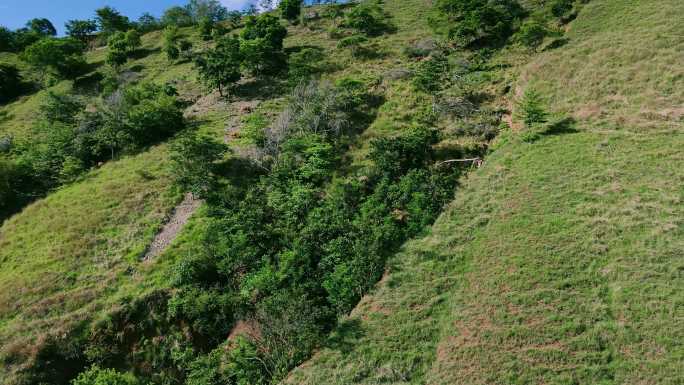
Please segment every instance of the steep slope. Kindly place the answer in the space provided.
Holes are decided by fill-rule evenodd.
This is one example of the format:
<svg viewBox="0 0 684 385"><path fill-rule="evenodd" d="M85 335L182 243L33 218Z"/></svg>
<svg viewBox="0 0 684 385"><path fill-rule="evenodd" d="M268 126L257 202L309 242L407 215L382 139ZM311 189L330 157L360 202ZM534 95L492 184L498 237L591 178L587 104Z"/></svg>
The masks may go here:
<svg viewBox="0 0 684 385"><path fill-rule="evenodd" d="M373 294L367 296L316 356L291 374L286 383L306 384L395 383L464 384L679 383L684 376L682 369L684 317L684 283L681 276L684 206L684 158L681 154L684 124L678 111L683 104L681 20L684 9L679 1L592 1L570 26L567 45L545 53L521 71L517 91L534 86L550 99L550 109L578 120L553 127L531 143L522 141L516 132L504 134L483 167L465 179L456 199L426 238L408 244Z"/></svg>

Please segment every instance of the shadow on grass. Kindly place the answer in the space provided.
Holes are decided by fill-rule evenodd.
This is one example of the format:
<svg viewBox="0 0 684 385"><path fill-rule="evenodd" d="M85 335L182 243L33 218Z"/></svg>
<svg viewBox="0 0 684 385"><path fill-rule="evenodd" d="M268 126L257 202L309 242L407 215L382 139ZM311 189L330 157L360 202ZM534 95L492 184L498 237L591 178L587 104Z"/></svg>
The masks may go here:
<svg viewBox="0 0 684 385"><path fill-rule="evenodd" d="M348 354L353 351L354 347L358 345L358 340L366 334L362 328L360 320L356 319L348 319L340 322L330 335L324 345L325 347L339 351L343 354Z"/></svg>
<svg viewBox="0 0 684 385"><path fill-rule="evenodd" d="M141 59L153 54L157 54L161 52L161 48L159 47L155 47L157 48L140 48L131 53L131 58L136 59Z"/></svg>
<svg viewBox="0 0 684 385"><path fill-rule="evenodd" d="M571 117L567 117L558 121L550 123L547 127L540 135L545 136L549 136L569 134L578 133L579 131L575 128L576 120Z"/></svg>

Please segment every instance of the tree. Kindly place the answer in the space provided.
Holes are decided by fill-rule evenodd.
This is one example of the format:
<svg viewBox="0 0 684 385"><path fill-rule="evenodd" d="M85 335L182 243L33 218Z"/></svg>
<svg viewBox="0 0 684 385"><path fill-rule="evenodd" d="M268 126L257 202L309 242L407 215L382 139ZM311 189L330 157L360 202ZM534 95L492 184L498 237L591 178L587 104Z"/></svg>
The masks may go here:
<svg viewBox="0 0 684 385"><path fill-rule="evenodd" d="M30 20L26 23L26 27L35 32L41 35L46 36L54 36L58 33L55 28L51 22L47 19L43 18L35 18Z"/></svg>
<svg viewBox="0 0 684 385"><path fill-rule="evenodd" d="M41 69L44 73L49 71L60 77L71 78L77 76L83 68L85 61L83 54L84 48L81 42L72 38L61 39L53 38L44 38L28 47L26 49L22 56L26 62Z"/></svg>
<svg viewBox="0 0 684 385"><path fill-rule="evenodd" d="M207 17L205 17L200 21L199 26L199 30L201 38L206 41L211 40L212 36L212 32L214 28L214 22L211 18Z"/></svg>
<svg viewBox="0 0 684 385"><path fill-rule="evenodd" d="M192 192L195 196L204 198L213 188L216 184L215 166L216 162L222 158L227 149L225 145L207 136L200 136L192 132L182 136L182 137L172 143L172 170L178 184L186 191Z"/></svg>
<svg viewBox="0 0 684 385"><path fill-rule="evenodd" d="M126 34L122 32L118 31L109 37L107 46L108 50L106 59L106 63L114 67L118 67L124 64L128 59L128 46L126 40Z"/></svg>
<svg viewBox="0 0 684 385"><path fill-rule="evenodd" d="M210 49L203 55L197 58L196 63L201 81L210 88L218 88L221 96L223 96L223 89L227 86L236 82L241 78L240 68L243 57L242 57L240 41L235 37L223 37L218 42L215 49Z"/></svg>
<svg viewBox="0 0 684 385"><path fill-rule="evenodd" d="M66 30L68 35L81 41L86 42L89 37L97 30L97 22L93 20L70 20L65 24Z"/></svg>
<svg viewBox="0 0 684 385"><path fill-rule="evenodd" d="M282 50L283 46L283 41L287 34L287 29L280 23L279 19L274 16L267 14L263 14L259 16L250 16L245 20L245 28L241 31L241 38L245 40L264 39L268 42L273 49Z"/></svg>
<svg viewBox="0 0 684 385"><path fill-rule="evenodd" d="M446 26L446 33L448 37L463 46L478 45L488 45L500 43L510 36L513 31L514 21L523 16L524 10L516 0L499 0L495 1L485 0L437 0L436 7L446 19L441 24ZM441 29L441 25L435 27Z"/></svg>
<svg viewBox="0 0 684 385"><path fill-rule="evenodd" d="M17 52L21 52L25 50L29 46L35 43L41 39L46 37L28 28L22 28L17 30L13 34L13 42L14 44L13 51Z"/></svg>
<svg viewBox="0 0 684 385"><path fill-rule="evenodd" d="M166 27L163 33L163 50L166 54L169 60L174 60L178 58L180 54L180 51L178 47L178 42L180 38L177 26L171 25Z"/></svg>
<svg viewBox="0 0 684 385"><path fill-rule="evenodd" d="M229 11L217 0L190 0L186 7L195 22L199 22L207 17L214 22L226 20Z"/></svg>
<svg viewBox="0 0 684 385"><path fill-rule="evenodd" d="M159 29L160 24L159 20L149 13L145 12L139 18L137 22L137 28L141 33L145 33L153 31Z"/></svg>
<svg viewBox="0 0 684 385"><path fill-rule="evenodd" d="M292 22L293 21L297 20L300 15L302 6L302 0L281 0L278 7L281 13L282 17Z"/></svg>
<svg viewBox="0 0 684 385"><path fill-rule="evenodd" d="M7 102L20 94L22 82L20 74L16 67L8 64L0 63L0 103L4 103Z"/></svg>
<svg viewBox="0 0 684 385"><path fill-rule="evenodd" d="M524 122L526 128L530 128L538 124L545 123L547 120L548 114L545 107L545 102L541 94L532 88L527 88L522 97L517 103L516 107L516 117Z"/></svg>
<svg viewBox="0 0 684 385"><path fill-rule="evenodd" d="M4 26L0 26L0 52L11 52L14 48L14 33L10 30Z"/></svg>
<svg viewBox="0 0 684 385"><path fill-rule="evenodd" d="M141 36L139 32L135 29L131 29L125 33L124 41L125 41L128 53L130 54L135 52L136 50L140 48L141 44Z"/></svg>
<svg viewBox="0 0 684 385"><path fill-rule="evenodd" d="M193 20L192 16L190 12L186 7L175 6L167 9L164 13L161 19L162 24L166 26L175 26L179 27L188 26L193 24Z"/></svg>
<svg viewBox="0 0 684 385"><path fill-rule="evenodd" d="M96 20L100 30L107 35L117 31L125 31L129 29L131 25L128 17L122 15L112 7L106 6L96 10Z"/></svg>

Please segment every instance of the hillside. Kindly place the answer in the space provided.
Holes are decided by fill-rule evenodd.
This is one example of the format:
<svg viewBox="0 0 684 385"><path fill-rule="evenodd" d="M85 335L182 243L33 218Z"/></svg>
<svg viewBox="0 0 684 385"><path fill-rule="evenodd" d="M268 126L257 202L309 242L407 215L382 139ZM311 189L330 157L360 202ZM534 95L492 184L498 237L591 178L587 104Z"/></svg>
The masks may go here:
<svg viewBox="0 0 684 385"><path fill-rule="evenodd" d="M513 132L502 136L483 167L469 175L453 202L424 239L410 242L394 260L390 272L377 289L365 298L321 352L290 375L287 383L306 384L330 383L529 384L613 383L676 384L682 380L682 297L681 262L683 205L682 116L676 112L682 105L682 41L679 26L671 22L684 15L682 4L676 1L597 1L590 3L570 26L565 47L542 54L521 69L517 90L536 84L550 99L551 109L577 120L572 126L547 133L532 143L520 141Z"/></svg>
<svg viewBox="0 0 684 385"><path fill-rule="evenodd" d="M47 190L2 223L0 237L0 382L10 384L142 385L347 384L490 384L681 383L684 354L683 234L684 44L678 19L684 18L684 6L675 0L519 1L523 8L510 8L507 36L490 44L485 25L475 32L482 35L466 47L444 37L450 25L436 10L437 0L388 0L335 6L308 6L293 20L274 19L287 30L281 49L250 63L249 16L223 37L201 38L201 24L179 28L177 35L193 44L186 58L170 59L165 52L166 29L145 33L138 51L116 70L121 89L147 83L172 87L185 119L178 131L104 160ZM87 72L75 80L62 80L42 90L33 89L0 108L0 139L8 135L23 148L42 147L41 110L50 91L81 97L92 110L110 102L96 79L110 69L107 46L86 51ZM232 42L238 45L240 78L222 95L201 79L193 61ZM540 94L549 122L523 123L522 101L530 89ZM522 29L540 22L547 30L533 48L524 47ZM0 61L17 65L27 81L39 76L14 53L1 53ZM359 8L380 21L375 31L351 26ZM175 214L190 190L197 200L178 224ZM571 3L572 17L551 15L555 3ZM170 222L170 234L158 250L152 242ZM271 59L278 70L264 71Z"/></svg>

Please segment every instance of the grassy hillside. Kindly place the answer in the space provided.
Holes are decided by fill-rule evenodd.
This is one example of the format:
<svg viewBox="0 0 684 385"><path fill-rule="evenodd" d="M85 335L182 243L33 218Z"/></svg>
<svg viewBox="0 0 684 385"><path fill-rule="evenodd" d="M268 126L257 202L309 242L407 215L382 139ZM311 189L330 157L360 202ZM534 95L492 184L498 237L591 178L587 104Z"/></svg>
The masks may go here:
<svg viewBox="0 0 684 385"><path fill-rule="evenodd" d="M366 297L312 360L293 372L286 382L294 384L406 383L453 384L557 384L612 383L678 384L684 376L680 362L684 355L681 265L684 163L681 153L684 124L676 111L682 105L681 28L673 21L684 16L682 5L676 1L591 1L569 28L567 46L544 53L520 71L517 92L533 85L547 97L552 111L577 119L576 123L550 130L531 143L522 141L516 131L503 135L483 167L464 180L457 197L426 238L408 243L374 293Z"/></svg>

